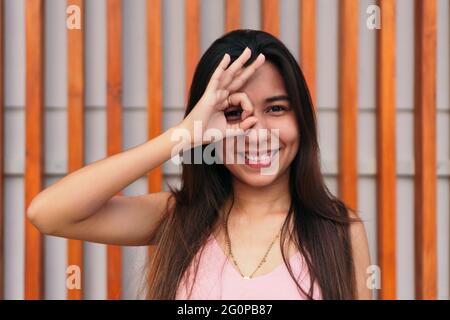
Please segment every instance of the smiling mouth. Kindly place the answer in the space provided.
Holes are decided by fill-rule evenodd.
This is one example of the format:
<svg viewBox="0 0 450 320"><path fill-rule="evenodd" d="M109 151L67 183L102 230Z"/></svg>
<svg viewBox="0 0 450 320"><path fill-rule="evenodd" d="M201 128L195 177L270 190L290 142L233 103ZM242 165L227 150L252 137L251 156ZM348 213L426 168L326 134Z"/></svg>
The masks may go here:
<svg viewBox="0 0 450 320"><path fill-rule="evenodd" d="M257 152L238 152L237 154L244 158L245 162L246 165L252 168L259 169L257 168L269 167L271 164L273 159L279 154L280 148L279 149L259 151Z"/></svg>

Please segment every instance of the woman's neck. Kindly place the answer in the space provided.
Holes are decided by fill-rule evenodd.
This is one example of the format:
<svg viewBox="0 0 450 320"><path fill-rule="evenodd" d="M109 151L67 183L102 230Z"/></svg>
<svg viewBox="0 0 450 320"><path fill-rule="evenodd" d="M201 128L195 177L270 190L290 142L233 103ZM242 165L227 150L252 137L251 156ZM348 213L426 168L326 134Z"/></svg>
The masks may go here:
<svg viewBox="0 0 450 320"><path fill-rule="evenodd" d="M255 187L244 183L236 179L233 180L234 206L234 214L245 214L248 219L252 220L253 218L257 219L274 213L286 213L289 209L291 198L289 188L289 175L286 175L278 179L273 183L267 186L259 187Z"/></svg>

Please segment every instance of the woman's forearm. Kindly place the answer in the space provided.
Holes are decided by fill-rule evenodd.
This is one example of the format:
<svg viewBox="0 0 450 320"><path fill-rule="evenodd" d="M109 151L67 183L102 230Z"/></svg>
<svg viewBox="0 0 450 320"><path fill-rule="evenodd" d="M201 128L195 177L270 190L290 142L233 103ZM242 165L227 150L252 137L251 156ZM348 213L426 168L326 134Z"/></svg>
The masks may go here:
<svg viewBox="0 0 450 320"><path fill-rule="evenodd" d="M41 213L48 217L52 215L64 216L64 220L75 222L85 219L94 213L108 200L136 180L171 158L172 149L180 143L171 139L172 134L178 127L173 127L160 135L144 143L122 152L94 162L69 174L39 193L32 201L27 210L27 214L30 219Z"/></svg>

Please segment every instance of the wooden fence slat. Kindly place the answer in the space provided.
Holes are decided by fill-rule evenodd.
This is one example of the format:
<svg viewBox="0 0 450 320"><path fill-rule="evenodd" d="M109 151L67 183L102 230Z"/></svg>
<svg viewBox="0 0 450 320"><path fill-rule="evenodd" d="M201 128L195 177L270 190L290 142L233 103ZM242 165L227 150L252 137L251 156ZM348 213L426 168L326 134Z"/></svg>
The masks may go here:
<svg viewBox="0 0 450 320"><path fill-rule="evenodd" d="M25 208L28 208L32 199L41 191L43 183L43 155L44 149L43 145L44 127L43 128L44 114L43 102L44 96L44 79L43 75L44 47L44 28L43 24L44 2L41 0L26 0L25 4L26 54L26 116L25 114L26 140L25 179ZM43 299L44 295L43 246L43 241L41 233L26 218L25 225L25 267L24 271L25 287L25 299Z"/></svg>
<svg viewBox="0 0 450 320"><path fill-rule="evenodd" d="M67 59L68 77L68 117L67 121L68 125L68 173L79 170L84 164L84 38L84 0L67 0L67 6L74 5L80 7L81 17L81 29L68 29L67 34L67 47L68 55ZM84 277L83 258L83 242L79 240L69 239L67 245L67 265L70 266L74 265L79 267L81 271L81 289L71 288L67 288L67 297L71 300L79 300L83 298L83 281Z"/></svg>
<svg viewBox="0 0 450 320"><path fill-rule="evenodd" d="M280 24L279 15L280 17L279 8L279 0L261 0L261 4L262 30L272 34L278 37L280 33Z"/></svg>
<svg viewBox="0 0 450 320"><path fill-rule="evenodd" d="M435 0L421 1L415 1L416 28L415 37L415 105L414 109L415 173L414 185L415 189L415 288L417 299L436 299L437 290L436 239L436 187L437 181L436 168L436 36L437 4Z"/></svg>
<svg viewBox="0 0 450 320"><path fill-rule="evenodd" d="M338 189L340 198L349 206L357 210L357 120L357 90L358 72L357 68L358 54L358 20L359 14L358 1L350 0L339 1L339 73L338 77L339 89L339 170Z"/></svg>
<svg viewBox="0 0 450 320"><path fill-rule="evenodd" d="M200 55L200 4L199 0L186 0L185 5L185 65L186 69L185 80L185 101L187 101L190 85L192 80L196 65L198 62Z"/></svg>
<svg viewBox="0 0 450 320"><path fill-rule="evenodd" d="M162 15L161 0L147 0L147 33L148 41L147 45L148 51L148 91L148 103L147 107L148 123L148 136L150 140L161 133L162 114L162 31L162 24L161 17ZM148 193L160 192L162 188L162 182L163 174L161 165L151 171L148 175ZM148 249L148 256L152 257L156 246L151 245Z"/></svg>
<svg viewBox="0 0 450 320"><path fill-rule="evenodd" d="M147 0L147 25L148 47L148 104L147 108L148 122L148 136L150 140L161 133L162 114L162 56L161 38L162 34L161 25L161 17L162 13L161 6L161 0ZM162 167L160 166L150 171L148 178L148 189L150 193L161 191L162 181Z"/></svg>
<svg viewBox="0 0 450 320"><path fill-rule="evenodd" d="M225 28L226 32L228 32L232 30L237 29L240 27L240 0L226 0L225 5Z"/></svg>
<svg viewBox="0 0 450 320"><path fill-rule="evenodd" d="M122 25L121 0L108 0L107 3L107 154L110 156L122 152L122 71L121 64L122 58L121 54L122 36ZM121 299L121 275L122 271L121 250L121 246L111 245L107 245L107 295L108 299Z"/></svg>
<svg viewBox="0 0 450 320"><path fill-rule="evenodd" d="M377 128L377 206L378 228L377 238L378 248L378 262L381 272L381 282L380 299L396 299L396 293L396 92L395 73L396 43L396 25L395 21L396 5L395 0L380 0L379 4L382 14L382 28L377 31Z"/></svg>
<svg viewBox="0 0 450 320"><path fill-rule="evenodd" d="M301 0L300 3L300 37L300 62L302 70L306 79L314 106L316 106L316 0Z"/></svg>
<svg viewBox="0 0 450 320"><path fill-rule="evenodd" d="M4 47L3 43L4 39L3 32L4 34L4 4L3 0L0 0L0 166L1 170L0 181L0 300L4 299L4 231L4 216L5 212L4 203L4 194L5 190L3 173L4 163L4 136L3 132L4 128L3 124L4 118L4 106L3 79L4 75L3 60L4 57L3 52Z"/></svg>

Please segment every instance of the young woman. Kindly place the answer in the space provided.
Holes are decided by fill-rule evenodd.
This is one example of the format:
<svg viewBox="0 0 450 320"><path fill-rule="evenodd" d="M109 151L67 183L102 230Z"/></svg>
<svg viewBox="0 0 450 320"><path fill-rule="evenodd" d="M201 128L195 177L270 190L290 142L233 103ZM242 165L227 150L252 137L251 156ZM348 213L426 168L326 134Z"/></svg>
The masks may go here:
<svg viewBox="0 0 450 320"><path fill-rule="evenodd" d="M114 245L157 245L149 262L147 299L369 299L372 295L366 285L366 269L370 264L367 240L363 224L357 215L327 189L321 172L315 112L303 74L296 60L280 40L265 32L253 30L234 30L216 40L202 56L195 71L184 119L179 124L147 142L123 152L95 162L68 175L41 192L32 202L26 215L41 232L56 236ZM182 163L181 189L136 196L120 196L116 194L134 181L171 158L180 141L173 138L181 132L189 133L190 140L184 140L185 155L215 145L214 152L242 160L195 164ZM215 142L194 132L200 128L203 133L211 129L225 138ZM272 139L266 141L250 139L250 132L259 132L266 129ZM271 174L262 174L262 170L276 161L277 166ZM238 138L244 141L244 149L237 147Z"/></svg>

